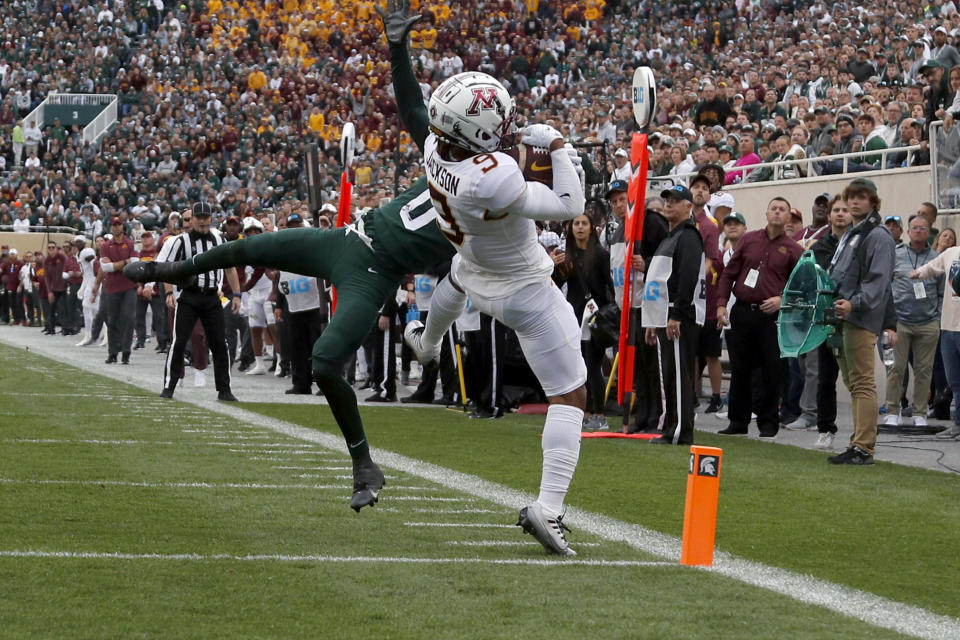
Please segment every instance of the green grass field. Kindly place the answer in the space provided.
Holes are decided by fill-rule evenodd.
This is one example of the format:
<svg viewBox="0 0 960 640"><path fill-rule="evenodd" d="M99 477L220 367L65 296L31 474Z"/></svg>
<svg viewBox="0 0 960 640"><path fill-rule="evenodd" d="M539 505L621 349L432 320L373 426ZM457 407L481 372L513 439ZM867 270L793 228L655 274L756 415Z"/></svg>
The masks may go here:
<svg viewBox="0 0 960 640"><path fill-rule="evenodd" d="M347 507L351 487L349 459L342 453L187 403L162 401L154 394L5 346L0 350L0 638L242 637L247 638L904 638L892 631L711 572L683 567L604 536L586 533L570 518L578 564L552 558L514 526L517 510L387 467L388 484L377 507L356 514ZM830 467L823 454L753 441L721 440L700 434L699 442L725 448L717 542L722 551L954 618L960 617L960 563L951 546L960 525L960 489L955 476L881 463L872 468ZM373 446L522 491L535 492L539 479L541 417L510 416L499 421L469 421L454 412L394 407L362 409ZM688 452L631 441L585 440L569 505L674 536L680 536ZM333 435L339 433L325 407L242 403L239 408Z"/></svg>

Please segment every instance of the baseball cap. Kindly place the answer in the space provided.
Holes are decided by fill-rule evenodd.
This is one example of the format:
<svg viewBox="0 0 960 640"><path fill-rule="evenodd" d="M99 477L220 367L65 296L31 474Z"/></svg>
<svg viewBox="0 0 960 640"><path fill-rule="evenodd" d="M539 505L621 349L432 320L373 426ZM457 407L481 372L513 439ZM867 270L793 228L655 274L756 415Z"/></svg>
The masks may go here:
<svg viewBox="0 0 960 640"><path fill-rule="evenodd" d="M627 181L623 180L615 180L610 183L605 197L609 198L613 192L627 192L629 188Z"/></svg>
<svg viewBox="0 0 960 640"><path fill-rule="evenodd" d="M845 122L853 126L855 125L854 119L851 115L844 113L837 117L836 122L838 125L842 122Z"/></svg>
<svg viewBox="0 0 960 640"><path fill-rule="evenodd" d="M628 153L623 149L616 149L618 150L614 153L615 157L622 157L626 158L628 157Z"/></svg>
<svg viewBox="0 0 960 640"><path fill-rule="evenodd" d="M884 224L892 221L896 223L899 227L903 228L901 216L891 215L884 218Z"/></svg>
<svg viewBox="0 0 960 640"><path fill-rule="evenodd" d="M682 185L675 185L673 188L663 190L660 194L660 197L664 199L673 198L677 198L685 200L692 203L692 195L689 189Z"/></svg>
<svg viewBox="0 0 960 640"><path fill-rule="evenodd" d="M198 202L193 205L191 210L193 215L196 217L205 216L203 217L208 217L213 215L213 208L211 204L207 202Z"/></svg>
<svg viewBox="0 0 960 640"><path fill-rule="evenodd" d="M302 224L303 220L301 216L297 213L291 213L287 218L287 224L289 227L291 223Z"/></svg>
<svg viewBox="0 0 960 640"><path fill-rule="evenodd" d="M790 208L790 216L798 219L802 222L803 220L803 216L802 212L795 208Z"/></svg>
<svg viewBox="0 0 960 640"><path fill-rule="evenodd" d="M925 46L925 44L922 40L918 39L919 40L915 40L912 42L912 46L916 46L923 47Z"/></svg>
<svg viewBox="0 0 960 640"><path fill-rule="evenodd" d="M9 255L18 255L18 251L15 247L9 249Z"/></svg>
<svg viewBox="0 0 960 640"><path fill-rule="evenodd" d="M710 181L708 177L703 173L699 173L691 178L689 187L691 187L698 182L705 182L709 190L710 185Z"/></svg>
<svg viewBox="0 0 960 640"><path fill-rule="evenodd" d="M83 235L79 234L74 236L73 241L74 242L81 242L86 243L87 238Z"/></svg>
<svg viewBox="0 0 960 640"><path fill-rule="evenodd" d="M264 230L262 223L253 216L249 216L243 219L243 230L247 231L253 228L262 231Z"/></svg>
<svg viewBox="0 0 960 640"><path fill-rule="evenodd" d="M122 224L122 220L119 216L115 216L111 218L111 225L118 224Z"/></svg>
<svg viewBox="0 0 960 640"><path fill-rule="evenodd" d="M877 194L877 189L875 184L872 180L865 178L857 178L850 182L847 188L855 190L860 189L866 190L875 195Z"/></svg>
<svg viewBox="0 0 960 640"><path fill-rule="evenodd" d="M830 198L830 194L825 192L816 196L814 200L814 203L818 203L822 201L825 202L829 202Z"/></svg>
<svg viewBox="0 0 960 640"><path fill-rule="evenodd" d="M719 147L719 153L729 153L727 154L733 155L733 150L731 146L725 144Z"/></svg>
<svg viewBox="0 0 960 640"><path fill-rule="evenodd" d="M725 192L723 192L717 199L714 204L714 208L721 207L727 207L731 209L735 206L735 200L732 194Z"/></svg>
<svg viewBox="0 0 960 640"><path fill-rule="evenodd" d="M153 233L150 231L144 231L141 235L141 239L146 238L153 238Z"/></svg>
<svg viewBox="0 0 960 640"><path fill-rule="evenodd" d="M236 216L232 215L225 220L224 224L234 224L241 225L243 224L240 219Z"/></svg>
<svg viewBox="0 0 960 640"><path fill-rule="evenodd" d="M814 110L814 114L828 114L831 112L826 107L822 106L817 106Z"/></svg>
<svg viewBox="0 0 960 640"><path fill-rule="evenodd" d="M938 59L930 58L923 62L919 70L921 74L929 69L938 68L944 68L944 66Z"/></svg>
<svg viewBox="0 0 960 640"><path fill-rule="evenodd" d="M723 218L722 223L725 224L730 221L735 221L741 224L746 225L745 217L740 213L735 211L732 211Z"/></svg>

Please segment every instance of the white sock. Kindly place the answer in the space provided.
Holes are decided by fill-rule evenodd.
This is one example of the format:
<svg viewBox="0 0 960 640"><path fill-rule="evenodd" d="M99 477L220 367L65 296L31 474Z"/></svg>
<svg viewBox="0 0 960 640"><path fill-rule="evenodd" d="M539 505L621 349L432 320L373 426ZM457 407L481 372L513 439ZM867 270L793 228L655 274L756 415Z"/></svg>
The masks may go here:
<svg viewBox="0 0 960 640"><path fill-rule="evenodd" d="M431 297L430 308L424 330L421 339L422 344L427 346L440 344L444 335L463 312L466 306L467 298L466 294L456 289L450 280L449 275L438 284Z"/></svg>
<svg viewBox="0 0 960 640"><path fill-rule="evenodd" d="M584 411L569 405L551 404L548 409L541 442L543 454L542 476L538 500L547 517L556 517L563 514L563 503L578 461Z"/></svg>

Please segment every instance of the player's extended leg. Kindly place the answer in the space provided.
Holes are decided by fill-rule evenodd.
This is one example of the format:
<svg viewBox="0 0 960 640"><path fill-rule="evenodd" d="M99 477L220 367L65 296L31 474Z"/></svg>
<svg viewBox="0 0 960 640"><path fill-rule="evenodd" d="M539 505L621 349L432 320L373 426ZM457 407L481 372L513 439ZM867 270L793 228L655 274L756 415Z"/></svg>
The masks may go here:
<svg viewBox="0 0 960 640"><path fill-rule="evenodd" d="M378 493L384 482L383 474L370 457L369 446L359 414L355 392L343 377L343 367L376 323L383 300L399 286L399 279L371 272L364 267L354 269L352 276L335 285L338 289L338 301L336 310L326 328L314 344L312 355L312 369L314 378L327 400L334 417L344 436L353 464L354 488L350 506L358 512L362 507L374 504L378 499Z"/></svg>
<svg viewBox="0 0 960 640"><path fill-rule="evenodd" d="M494 301L476 300L476 306L516 331L523 353L548 398L549 406L542 436L543 468L538 500L522 510L518 524L528 533L532 533L548 551L563 555L575 555L563 533L563 503L578 461L586 395L585 384L587 374L580 348L580 328L570 306L558 288L548 283L528 285L508 298Z"/></svg>
<svg viewBox="0 0 960 640"><path fill-rule="evenodd" d="M123 273L127 278L139 282L162 281L181 285L193 276L210 270L250 264L333 280L346 252L369 252L357 235L349 236L344 228L330 230L307 228L297 228L274 233L264 233L240 240L225 243L190 259L176 262L136 262L126 266Z"/></svg>

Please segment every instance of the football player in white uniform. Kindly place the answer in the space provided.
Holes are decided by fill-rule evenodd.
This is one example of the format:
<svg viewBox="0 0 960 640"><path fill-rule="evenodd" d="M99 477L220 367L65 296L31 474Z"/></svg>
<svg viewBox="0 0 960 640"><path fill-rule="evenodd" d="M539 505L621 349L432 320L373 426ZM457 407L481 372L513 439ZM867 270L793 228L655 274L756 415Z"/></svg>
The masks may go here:
<svg viewBox="0 0 960 640"><path fill-rule="evenodd" d="M426 327L412 322L404 333L422 362L430 362L438 351L442 335L463 308L464 296L453 290L457 287L468 295L472 305L515 330L527 360L549 399L549 407L542 437L543 467L539 496L535 502L521 510L518 524L554 554L574 555L563 533L563 503L578 460L585 395L586 369L580 351L580 327L569 304L550 278L554 264L538 241L534 220L567 220L583 213L584 196L573 155L565 149L561 134L550 125L539 124L524 128L520 142L549 150L553 169L553 187L526 181L515 159L500 150L511 146L515 134L513 98L497 80L485 73L467 72L453 76L438 87L430 99L428 109L430 132L425 145L425 164L431 198L438 215L437 224L457 250L448 286L440 285L434 295Z"/></svg>

